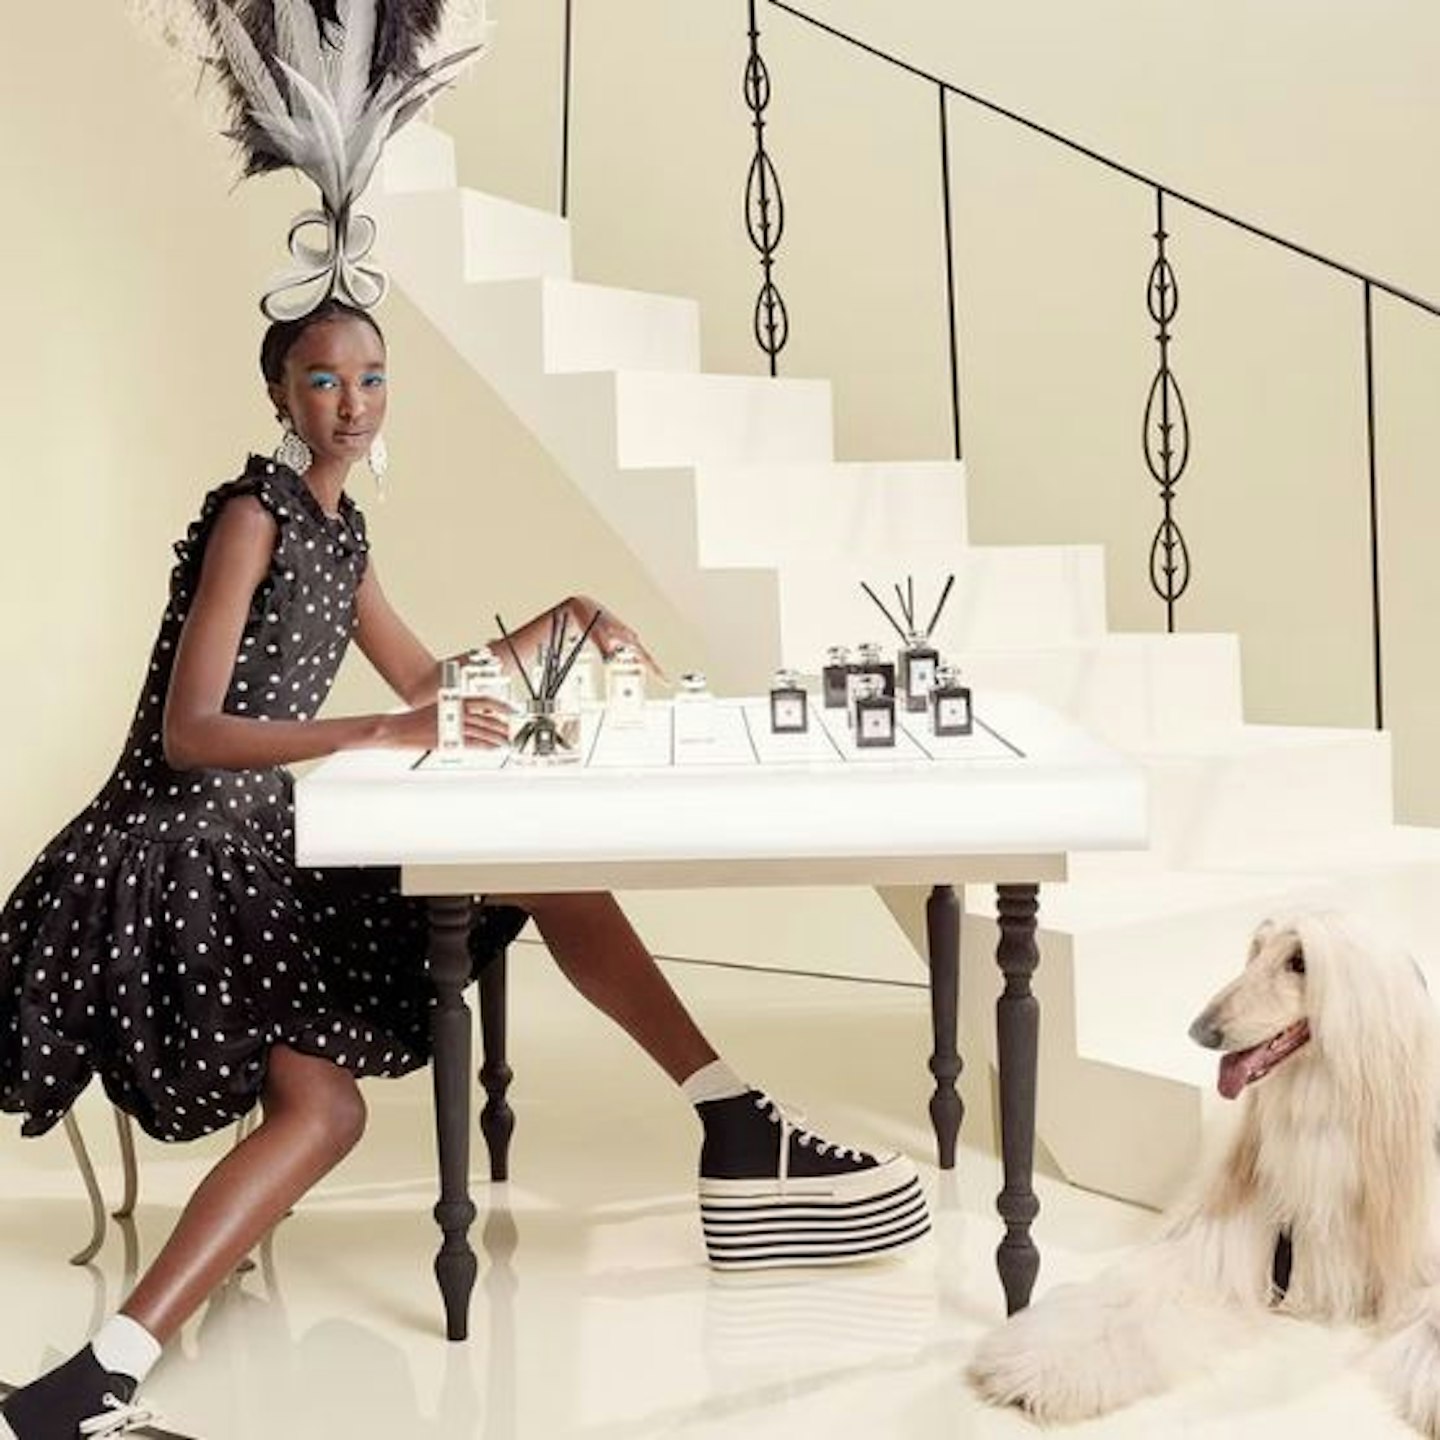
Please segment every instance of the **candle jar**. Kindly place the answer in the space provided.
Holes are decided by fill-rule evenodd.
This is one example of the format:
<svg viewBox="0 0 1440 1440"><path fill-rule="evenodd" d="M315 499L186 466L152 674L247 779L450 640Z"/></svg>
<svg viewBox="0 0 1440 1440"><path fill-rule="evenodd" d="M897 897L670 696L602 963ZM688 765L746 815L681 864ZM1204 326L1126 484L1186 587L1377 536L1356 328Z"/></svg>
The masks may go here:
<svg viewBox="0 0 1440 1440"><path fill-rule="evenodd" d="M643 725L645 709L645 672L637 652L629 646L618 646L606 662L606 705L609 724L637 727Z"/></svg>
<svg viewBox="0 0 1440 1440"><path fill-rule="evenodd" d="M796 672L786 669L776 671L770 693L770 723L772 733L781 734L805 733L808 729L808 695Z"/></svg>
<svg viewBox="0 0 1440 1440"><path fill-rule="evenodd" d="M971 690L961 683L959 669L951 666L942 666L937 671L935 683L930 693L930 702L933 734L937 736L963 736L973 732L973 714Z"/></svg>
<svg viewBox="0 0 1440 1440"><path fill-rule="evenodd" d="M540 698L529 700L511 742L515 760L523 764L552 765L576 763L580 758L581 725L579 713L560 708L554 700Z"/></svg>
<svg viewBox="0 0 1440 1440"><path fill-rule="evenodd" d="M704 743L714 738L714 701L704 674L699 672L682 673L672 709L674 738L677 743Z"/></svg>
<svg viewBox="0 0 1440 1440"><path fill-rule="evenodd" d="M848 678L854 667L847 647L836 646L828 648L822 675L822 695L824 708L842 708L848 705Z"/></svg>
<svg viewBox="0 0 1440 1440"><path fill-rule="evenodd" d="M464 700L461 684L461 667L455 659L445 659L441 667L441 681L437 696L437 758L443 763L453 763L462 758L464 749Z"/></svg>
<svg viewBox="0 0 1440 1440"><path fill-rule="evenodd" d="M894 747L896 733L895 704L894 696L885 694L882 676L862 675L855 688L854 713L855 744L860 747Z"/></svg>
<svg viewBox="0 0 1440 1440"><path fill-rule="evenodd" d="M938 651L928 643L928 636L911 633L907 646L898 652L897 661L899 690L904 694L907 712L924 712L929 706L929 695L934 683L939 661Z"/></svg>

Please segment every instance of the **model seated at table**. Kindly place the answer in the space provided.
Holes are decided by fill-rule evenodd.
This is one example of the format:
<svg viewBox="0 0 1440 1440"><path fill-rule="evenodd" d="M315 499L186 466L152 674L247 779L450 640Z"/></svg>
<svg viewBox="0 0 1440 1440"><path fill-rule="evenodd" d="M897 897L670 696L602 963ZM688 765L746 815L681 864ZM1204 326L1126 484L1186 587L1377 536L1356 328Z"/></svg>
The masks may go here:
<svg viewBox="0 0 1440 1440"><path fill-rule="evenodd" d="M270 326L260 364L285 437L275 459L251 457L241 477L210 492L177 552L169 598L135 716L116 768L93 802L49 843L0 913L0 1107L24 1115L27 1136L51 1130L97 1073L110 1097L160 1141L185 1141L220 1130L261 1103L264 1121L201 1181L164 1249L114 1316L76 1357L0 1404L0 1433L24 1440L71 1440L92 1417L140 1422L133 1391L178 1329L285 1213L361 1139L366 1113L358 1078L402 1075L427 1063L433 991L426 970L425 902L400 894L394 869L299 869L294 860L291 763L357 747L427 748L436 744L439 663L389 605L346 478L378 439L387 401L384 339L369 314L331 300L302 318ZM836 1144L796 1124L717 1056L609 894L493 896L476 907L470 942L475 967L484 966L532 917L559 967L584 996L628 1031L695 1106L703 1128L699 1183L711 1262L731 1267L852 1262L913 1241L929 1222L910 1161ZM352 638L409 709L395 713L314 719ZM466 743L504 744L508 717L497 701L467 702ZM602 652L640 639L609 615L591 633ZM590 623L593 603L567 600L574 627ZM543 615L519 635L531 649L550 624Z"/></svg>

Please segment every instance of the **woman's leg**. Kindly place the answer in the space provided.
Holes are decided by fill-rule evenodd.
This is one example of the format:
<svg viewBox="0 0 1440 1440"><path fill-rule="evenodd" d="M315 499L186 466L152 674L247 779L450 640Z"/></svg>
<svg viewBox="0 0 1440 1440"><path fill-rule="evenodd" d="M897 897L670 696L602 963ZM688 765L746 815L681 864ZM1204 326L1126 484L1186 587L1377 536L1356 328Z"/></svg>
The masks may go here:
<svg viewBox="0 0 1440 1440"><path fill-rule="evenodd" d="M352 1149L364 1131L365 1108L353 1076L331 1062L278 1046L272 1048L263 1096L264 1122L212 1169L192 1196L167 1244L124 1305L88 1345L68 1361L0 1402L0 1436L8 1440L75 1440L89 1423L105 1419L114 1424L138 1418L127 1407L160 1350L297 1200Z"/></svg>
<svg viewBox="0 0 1440 1440"><path fill-rule="evenodd" d="M717 1055L656 964L613 896L607 893L487 896L528 910L558 966L577 990L619 1025L679 1084L715 1059Z"/></svg>
<svg viewBox="0 0 1440 1440"><path fill-rule="evenodd" d="M168 1342L183 1324L297 1201L348 1154L364 1133L366 1109L354 1077L333 1062L277 1045L272 1049L262 1098L264 1121L212 1169L193 1194L168 1242L121 1309L162 1343Z"/></svg>
<svg viewBox="0 0 1440 1440"><path fill-rule="evenodd" d="M764 1268L792 1264L835 1264L866 1259L910 1244L929 1231L929 1216L915 1169L904 1157L841 1145L805 1127L723 1065L610 894L499 896L529 911L559 967L583 995L625 1029L687 1093L705 1129L700 1159L701 1216L709 1259L718 1268Z"/></svg>

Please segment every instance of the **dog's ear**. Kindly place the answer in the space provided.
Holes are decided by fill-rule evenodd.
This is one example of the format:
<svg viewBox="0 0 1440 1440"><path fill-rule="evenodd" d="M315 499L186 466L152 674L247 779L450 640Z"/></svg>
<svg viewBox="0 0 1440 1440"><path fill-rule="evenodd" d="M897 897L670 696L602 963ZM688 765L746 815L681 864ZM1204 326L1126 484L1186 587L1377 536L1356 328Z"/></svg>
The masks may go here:
<svg viewBox="0 0 1440 1440"><path fill-rule="evenodd" d="M1249 946L1247 957L1247 963L1254 960L1261 950L1274 936L1277 932L1278 927L1272 919L1265 919L1258 924L1253 933Z"/></svg>

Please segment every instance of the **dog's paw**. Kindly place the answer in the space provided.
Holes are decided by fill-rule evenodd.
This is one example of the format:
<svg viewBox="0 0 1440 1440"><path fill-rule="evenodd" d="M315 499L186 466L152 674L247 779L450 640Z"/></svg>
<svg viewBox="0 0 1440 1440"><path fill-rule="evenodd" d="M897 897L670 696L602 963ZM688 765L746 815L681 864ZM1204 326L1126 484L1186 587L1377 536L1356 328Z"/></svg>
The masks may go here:
<svg viewBox="0 0 1440 1440"><path fill-rule="evenodd" d="M977 1395L991 1405L1018 1408L1040 1423L1071 1424L1107 1413L1134 1398L1120 1377L1110 1369L1110 1358L1079 1337L1071 1344L1053 1344L1053 1337L1034 1333L1043 1327L1026 1324L1022 1314L981 1339L966 1368L966 1378ZM1126 1393L1117 1393L1117 1381Z"/></svg>

